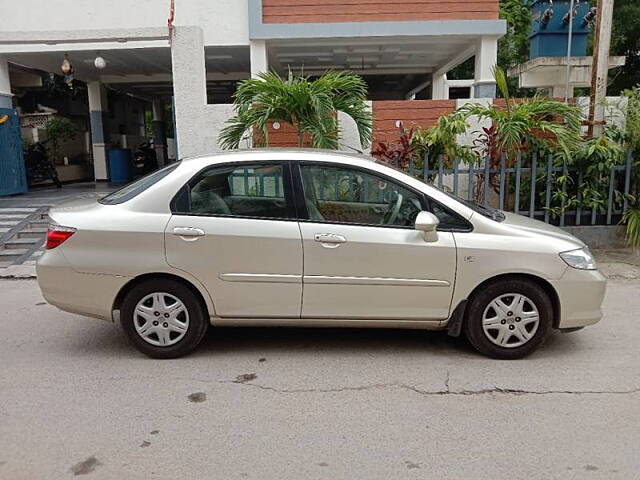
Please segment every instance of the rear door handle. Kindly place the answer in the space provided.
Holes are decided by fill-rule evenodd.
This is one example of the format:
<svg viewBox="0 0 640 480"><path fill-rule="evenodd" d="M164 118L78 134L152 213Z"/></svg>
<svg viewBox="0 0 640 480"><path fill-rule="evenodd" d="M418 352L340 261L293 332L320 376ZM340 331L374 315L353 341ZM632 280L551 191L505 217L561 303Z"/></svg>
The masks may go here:
<svg viewBox="0 0 640 480"><path fill-rule="evenodd" d="M323 244L330 244L334 246L338 246L339 244L346 243L347 241L346 237L336 234L329 233L331 234L315 234L314 240Z"/></svg>
<svg viewBox="0 0 640 480"><path fill-rule="evenodd" d="M175 227L173 230L174 235L185 237L197 237L204 236L205 234L204 230L198 228L190 227Z"/></svg>

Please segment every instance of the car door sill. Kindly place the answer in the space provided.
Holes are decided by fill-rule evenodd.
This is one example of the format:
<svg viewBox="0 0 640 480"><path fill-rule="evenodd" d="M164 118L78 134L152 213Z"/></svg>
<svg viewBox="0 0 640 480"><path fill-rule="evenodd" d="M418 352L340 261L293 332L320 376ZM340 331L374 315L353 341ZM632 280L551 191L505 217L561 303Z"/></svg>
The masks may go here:
<svg viewBox="0 0 640 480"><path fill-rule="evenodd" d="M376 319L349 318L345 319L329 318L251 318L211 317L211 324L215 326L242 327L267 326L278 327L301 327L336 328L340 327L347 328L387 328L410 329L440 330L444 328L442 320L418 320L396 319L384 319L380 318Z"/></svg>

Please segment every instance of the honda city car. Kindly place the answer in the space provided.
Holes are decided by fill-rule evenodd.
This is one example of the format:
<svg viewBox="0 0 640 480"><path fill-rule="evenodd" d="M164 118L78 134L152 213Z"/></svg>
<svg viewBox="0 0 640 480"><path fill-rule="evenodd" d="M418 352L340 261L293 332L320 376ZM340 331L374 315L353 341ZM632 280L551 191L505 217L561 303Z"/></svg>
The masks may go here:
<svg viewBox="0 0 640 480"><path fill-rule="evenodd" d="M51 209L46 251L37 263L37 278L45 300L65 311L120 323L135 348L155 358L175 358L195 350L211 326L282 326L403 328L447 331L454 336L464 334L478 351L493 358L513 359L525 356L541 345L552 329L572 331L599 321L606 283L586 245L561 229L529 218L466 202L397 170L363 156L328 151L260 149L186 159L163 168L96 201L79 201Z"/></svg>

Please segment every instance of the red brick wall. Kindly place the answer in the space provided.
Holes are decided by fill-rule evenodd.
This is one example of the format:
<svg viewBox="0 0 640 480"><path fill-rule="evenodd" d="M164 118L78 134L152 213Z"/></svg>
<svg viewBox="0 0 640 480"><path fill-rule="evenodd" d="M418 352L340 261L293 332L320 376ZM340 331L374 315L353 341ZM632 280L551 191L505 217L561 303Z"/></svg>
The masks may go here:
<svg viewBox="0 0 640 480"><path fill-rule="evenodd" d="M440 117L452 113L456 108L456 100L408 100L404 101L374 101L372 109L373 113L373 131L374 143L397 140L399 136L399 130L395 123L399 120L402 121L404 128L408 130L413 126L419 126L425 128L434 125Z"/></svg>
<svg viewBox="0 0 640 480"><path fill-rule="evenodd" d="M450 20L493 20L498 19L499 9L499 0L477 1L449 0L288 0L263 0L263 23L323 23L346 22L399 21Z"/></svg>
<svg viewBox="0 0 640 480"><path fill-rule="evenodd" d="M299 147L299 141L297 129L293 125L283 122L279 122L281 127L277 130L273 128L273 122L269 122L268 133L269 131L269 147ZM304 147L309 147L311 144L311 137L307 134L305 137L305 142ZM256 131L255 134L258 141L261 137L261 133Z"/></svg>
<svg viewBox="0 0 640 480"><path fill-rule="evenodd" d="M372 101L373 127L373 147L378 142L393 141L398 140L400 134L396 123L399 119L407 130L414 126L419 126L424 128L434 125L440 117L452 113L456 108L456 100L409 100L405 101ZM269 147L298 147L298 137L297 130L290 124L281 122L278 130L273 130L273 122L269 122ZM312 139L307 134L304 147L309 147Z"/></svg>

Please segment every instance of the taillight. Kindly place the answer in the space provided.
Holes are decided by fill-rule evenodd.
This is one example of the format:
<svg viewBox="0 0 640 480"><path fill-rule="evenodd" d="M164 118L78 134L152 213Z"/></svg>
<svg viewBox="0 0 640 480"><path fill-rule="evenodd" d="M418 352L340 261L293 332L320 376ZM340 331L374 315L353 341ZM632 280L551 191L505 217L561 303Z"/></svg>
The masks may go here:
<svg viewBox="0 0 640 480"><path fill-rule="evenodd" d="M56 225L49 225L49 228L47 232L46 245L46 249L53 249L57 247L63 243L75 233L76 229L71 227L67 227Z"/></svg>

